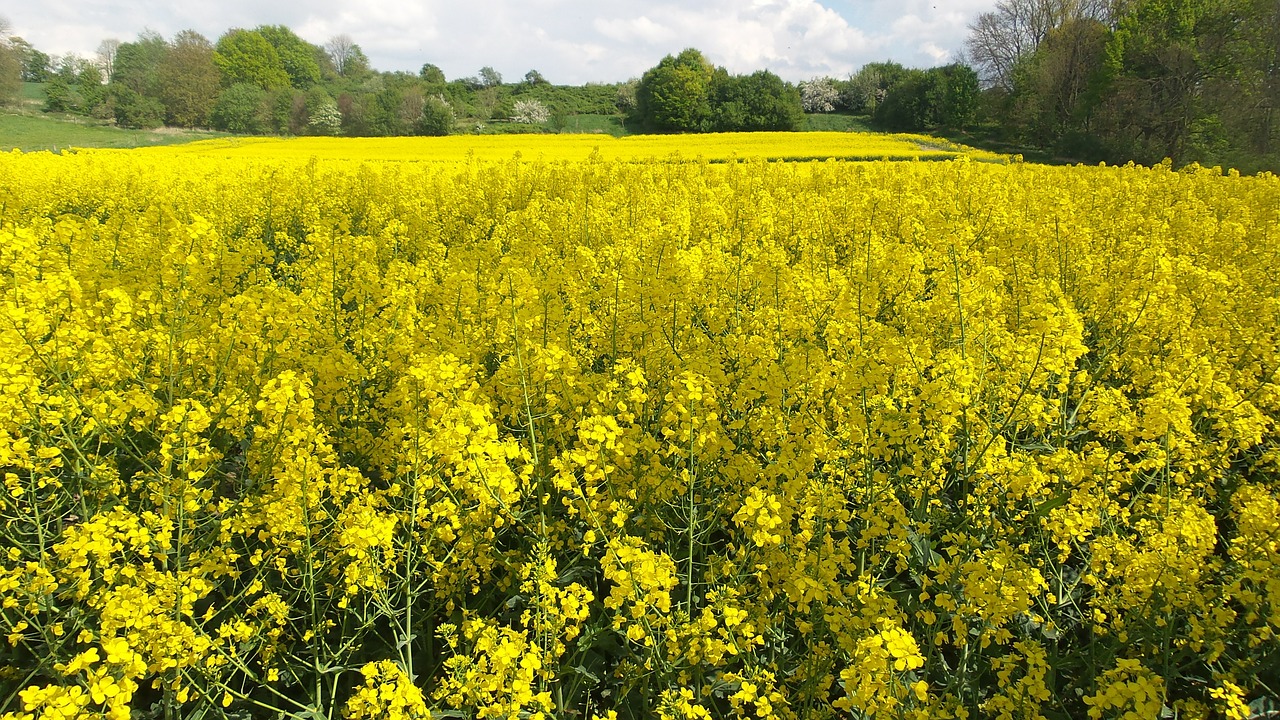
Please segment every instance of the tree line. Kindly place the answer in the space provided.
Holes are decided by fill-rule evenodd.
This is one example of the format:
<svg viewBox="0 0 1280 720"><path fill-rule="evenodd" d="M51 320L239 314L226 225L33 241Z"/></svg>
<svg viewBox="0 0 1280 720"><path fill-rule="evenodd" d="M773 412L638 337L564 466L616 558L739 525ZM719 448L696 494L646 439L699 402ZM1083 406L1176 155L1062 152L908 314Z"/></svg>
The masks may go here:
<svg viewBox="0 0 1280 720"><path fill-rule="evenodd" d="M360 46L347 35L334 36L321 46L308 42L285 26L261 26L251 29L231 29L214 42L189 29L168 38L146 30L132 42L104 41L93 60L72 55L54 59L19 38L9 38L0 71L17 81L45 83L45 111L81 114L135 128L167 126L215 129L244 134L335 135L443 135L454 131L464 122L484 123L496 119L556 126L572 114L617 114L618 85L553 86L536 70L529 71L518 83L506 83L492 67L483 67L478 75L449 81L437 66L425 63L418 73L375 71Z"/></svg>
<svg viewBox="0 0 1280 720"><path fill-rule="evenodd" d="M884 107L874 120L888 129L922 129L938 125L961 126L971 118L977 95L977 78L965 65L914 71L893 63L871 64L848 82L825 79L794 85L766 69L738 76L714 65L696 48L666 57L640 77L616 84L552 85L535 69L516 82L506 82L493 67L483 67L476 76L448 80L438 66L425 63L418 73L377 72L352 38L339 34L320 46L306 41L284 25L227 30L215 43L194 30L185 30L168 39L148 29L132 41L103 40L94 58L49 56L19 38L9 37L0 50L0 71L11 83L0 87L0 98L15 95L20 81L45 83L46 111L82 114L134 128L167 126L216 129L245 134L342 135L438 135L471 130L494 121L562 129L571 114L621 115L632 130L652 132L700 132L804 129L805 113L839 109L858 113ZM874 91L864 103L847 90L826 106L812 103L814 89L851 85L873 77Z"/></svg>
<svg viewBox="0 0 1280 720"><path fill-rule="evenodd" d="M868 63L847 78L818 77L795 85L766 70L735 76L693 48L667 56L638 78L614 84L554 85L534 69L513 83L489 66L474 76L449 80L437 66L425 63L418 73L375 71L359 45L343 34L316 46L282 25L229 30L214 42L189 29L168 39L146 30L132 42L104 41L93 60L72 56L53 59L12 34L0 17L0 100L17 95L21 81L46 83L46 110L89 115L130 127L209 127L236 133L347 135L437 135L460 131L518 130L529 124L559 131L572 115L621 115L633 131L696 132L804 129L807 112L864 115L874 127L898 132L978 128L1016 148L1034 148L1069 159L1220 164L1247 170L1280 169L1280 3L1275 0L999 0L970 24L963 61L923 70L888 62Z"/></svg>
<svg viewBox="0 0 1280 720"><path fill-rule="evenodd" d="M1276 118L1280 97L1280 4L1274 0L999 0L994 10L980 15L970 27L966 53L985 84L983 113L1008 141L1074 158L1152 164L1167 158L1180 165L1191 161L1246 170L1280 170L1280 125Z"/></svg>
<svg viewBox="0 0 1280 720"><path fill-rule="evenodd" d="M916 131L937 128L961 128L973 121L980 91L976 73L965 65L957 64L925 70L910 69L893 62L870 63L844 82L824 76L793 86L766 69L745 75L732 75L723 68L713 66L698 50L689 48L677 55L666 57L639 79L630 118L640 127L654 131L802 130L806 113L841 112L870 115L872 122L883 129Z"/></svg>

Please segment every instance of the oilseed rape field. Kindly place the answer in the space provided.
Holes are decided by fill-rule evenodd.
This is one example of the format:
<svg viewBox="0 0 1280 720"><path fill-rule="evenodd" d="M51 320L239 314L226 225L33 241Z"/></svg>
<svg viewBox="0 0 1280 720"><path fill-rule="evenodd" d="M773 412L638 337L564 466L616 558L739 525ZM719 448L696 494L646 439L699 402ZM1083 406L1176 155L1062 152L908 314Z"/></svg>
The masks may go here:
<svg viewBox="0 0 1280 720"><path fill-rule="evenodd" d="M797 134L792 152L710 152L681 137L645 141L674 151L560 150L556 139L522 138L520 155L406 141L247 141L125 151L0 155L0 698L4 718L504 718L601 720L732 718L1260 718L1280 696L1280 178L1199 168L1059 167L981 160L962 150L945 162L766 161L819 155Z"/></svg>
<svg viewBox="0 0 1280 720"><path fill-rule="evenodd" d="M1006 162L1005 156L952 143L944 139L921 135L833 132L753 132L688 135L632 135L619 138L591 134L450 136L437 138L339 138L317 137L287 139L243 137L201 141L160 150L159 155L186 154L229 158L264 159L316 158L329 160L458 162L468 160L506 161L518 155L526 160L581 161L592 159L635 161L680 158L715 162L759 158L781 160L839 159L852 160L947 160L964 156L981 161Z"/></svg>

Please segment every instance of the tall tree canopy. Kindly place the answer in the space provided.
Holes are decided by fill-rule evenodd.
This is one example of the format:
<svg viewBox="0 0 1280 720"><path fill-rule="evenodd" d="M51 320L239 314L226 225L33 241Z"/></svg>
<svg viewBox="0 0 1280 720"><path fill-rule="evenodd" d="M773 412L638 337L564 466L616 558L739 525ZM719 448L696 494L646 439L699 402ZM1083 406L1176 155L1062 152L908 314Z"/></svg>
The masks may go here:
<svg viewBox="0 0 1280 720"><path fill-rule="evenodd" d="M217 98L220 85L220 74L214 59L214 46L207 38L193 30L184 30L175 35L161 66L159 74L159 98L164 106L166 122L172 125L187 127L205 127L209 125L211 113Z"/></svg>
<svg viewBox="0 0 1280 720"><path fill-rule="evenodd" d="M749 75L733 76L719 69L714 76L709 90L712 113L710 129L720 131L788 131L800 129L805 121L799 90L768 70L757 71Z"/></svg>
<svg viewBox="0 0 1280 720"><path fill-rule="evenodd" d="M168 51L168 45L160 34L147 28L140 33L135 41L122 43L116 49L111 77L113 83L127 88L140 95L154 97L158 95L159 69Z"/></svg>
<svg viewBox="0 0 1280 720"><path fill-rule="evenodd" d="M255 31L260 35L274 48L289 79L289 85L297 89L306 90L321 81L321 69L316 55L323 54L323 50L304 40L287 27L280 25L266 25L257 27Z"/></svg>
<svg viewBox="0 0 1280 720"><path fill-rule="evenodd" d="M223 86L228 87L238 84L250 84L266 90L289 87L290 79L280 55L268 40L259 32L241 29L233 29L224 34L218 41L215 48L214 61L221 73Z"/></svg>
<svg viewBox="0 0 1280 720"><path fill-rule="evenodd" d="M22 57L18 48L13 41L9 21L4 16L0 16L0 103L9 102L16 98L21 87L23 68Z"/></svg>
<svg viewBox="0 0 1280 720"><path fill-rule="evenodd" d="M690 48L674 56L668 55L643 75L636 86L632 119L644 128L660 131L694 132L709 131L792 130L800 128L805 120L799 90L772 73L764 70L747 75L736 76L712 65L700 51Z"/></svg>
<svg viewBox="0 0 1280 720"><path fill-rule="evenodd" d="M1000 0L994 13L983 14L972 26L968 49L994 90L990 105L994 118L1012 139L1081 158L1156 163L1167 157L1179 164L1191 161L1249 169L1278 168L1276 108L1280 105L1280 4L1272 0L1125 0L1118 2L1051 0Z"/></svg>
<svg viewBox="0 0 1280 720"><path fill-rule="evenodd" d="M675 56L668 55L643 75L637 88L637 109L639 117L643 123L657 130L698 131L710 116L709 86L715 69L700 51L690 48Z"/></svg>
<svg viewBox="0 0 1280 720"><path fill-rule="evenodd" d="M966 42L967 53L985 84L1009 90L1013 88L1015 71L1019 61L1037 49L1053 30L1070 21L1086 18L1109 22L1120 3L1115 0L998 0L994 9L980 14L969 26L970 32Z"/></svg>

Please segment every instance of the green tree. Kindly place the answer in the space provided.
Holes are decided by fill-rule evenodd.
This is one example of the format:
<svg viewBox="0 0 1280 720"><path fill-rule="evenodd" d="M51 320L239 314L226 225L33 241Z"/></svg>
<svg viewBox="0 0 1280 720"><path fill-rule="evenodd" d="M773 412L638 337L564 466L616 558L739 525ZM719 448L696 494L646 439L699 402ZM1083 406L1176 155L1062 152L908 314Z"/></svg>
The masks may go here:
<svg viewBox="0 0 1280 720"><path fill-rule="evenodd" d="M1205 92L1215 81L1230 73L1229 37L1235 33L1231 2L1214 3L1201 0L1135 0L1110 36L1103 61L1103 79L1097 116L1108 154L1154 164L1167 156L1180 164L1186 158L1192 131L1198 119L1215 111L1211 103L1206 102Z"/></svg>
<svg viewBox="0 0 1280 720"><path fill-rule="evenodd" d="M427 97L422 107L421 114L416 123L415 128L418 134L432 136L445 136L452 132L455 120L453 110L443 98L436 96Z"/></svg>
<svg viewBox="0 0 1280 720"><path fill-rule="evenodd" d="M430 85L443 85L447 82L444 72L436 65L429 63L425 63L421 68L419 72L419 76L421 80Z"/></svg>
<svg viewBox="0 0 1280 720"><path fill-rule="evenodd" d="M17 98L21 87L23 71L22 57L18 48L9 34L6 20L0 16L0 104L11 102Z"/></svg>
<svg viewBox="0 0 1280 720"><path fill-rule="evenodd" d="M714 68L698 50L690 48L675 56L668 55L642 76L636 90L636 117L641 124L654 130L677 131L697 131L710 119L711 111L709 91Z"/></svg>
<svg viewBox="0 0 1280 720"><path fill-rule="evenodd" d="M30 43L17 36L9 38L9 46L16 54L21 64L21 81L26 82L32 82L43 83L48 81L53 71L53 65L50 56L36 49Z"/></svg>
<svg viewBox="0 0 1280 720"><path fill-rule="evenodd" d="M330 38L325 44L323 49L334 69L339 76L351 79L359 79L365 77L370 71L369 61L357 43L348 34L340 34Z"/></svg>
<svg viewBox="0 0 1280 720"><path fill-rule="evenodd" d="M44 112L61 113L74 112L79 108L79 102L71 85L61 74L53 74L46 84L45 93L45 101L43 107Z"/></svg>
<svg viewBox="0 0 1280 720"><path fill-rule="evenodd" d="M102 82L102 71L96 64L75 55L63 56L57 71L51 78L46 88L45 111L85 114L94 113L101 117L110 117L107 89Z"/></svg>
<svg viewBox="0 0 1280 720"><path fill-rule="evenodd" d="M158 127L164 123L165 108L158 100L144 96L124 84L116 83L111 86L109 92L112 112L117 124L124 127L147 129Z"/></svg>
<svg viewBox="0 0 1280 720"><path fill-rule="evenodd" d="M232 29L219 38L215 48L214 61L220 71L223 85L229 87L240 84L254 85L264 90L289 87L289 76L277 51L259 32L240 29Z"/></svg>
<svg viewBox="0 0 1280 720"><path fill-rule="evenodd" d="M75 81L80 99L80 105L79 112L92 115L102 119L110 118L112 114L108 101L108 90L104 82L104 73L100 65L93 61L77 58L75 66Z"/></svg>
<svg viewBox="0 0 1280 720"><path fill-rule="evenodd" d="M1238 26L1239 33L1231 41L1229 49L1235 61L1236 83L1221 83L1214 90L1225 125L1238 136L1237 153L1244 155L1234 164L1244 169L1270 169L1280 172L1280 4L1272 0L1247 0L1240 3L1238 9L1241 21Z"/></svg>
<svg viewBox="0 0 1280 720"><path fill-rule="evenodd" d="M265 115L265 132L282 135L291 134L295 135L302 134L307 126L305 94L300 91L287 87L268 90L263 104Z"/></svg>
<svg viewBox="0 0 1280 720"><path fill-rule="evenodd" d="M1004 112L1004 121L1021 142L1052 149L1075 157L1097 155L1096 143L1090 134L1090 112L1109 34L1105 25L1090 17L1067 22L1050 31L1034 52L1019 61L1013 75L1013 89Z"/></svg>
<svg viewBox="0 0 1280 720"><path fill-rule="evenodd" d="M939 78L935 75L919 69L909 69L897 83L888 88L882 100L877 104L873 117L876 124L888 130L903 131L920 131L937 124L936 103L941 91L938 87Z"/></svg>
<svg viewBox="0 0 1280 720"><path fill-rule="evenodd" d="M961 128L972 122L978 105L980 90L977 74L972 68L959 63L925 70L912 69L907 71L897 83L888 88L873 115L875 122L886 129L904 131L917 131L940 127Z"/></svg>
<svg viewBox="0 0 1280 720"><path fill-rule="evenodd" d="M761 70L749 75L733 76L721 69L715 72L709 88L711 112L708 128L715 131L790 131L799 129L805 120L799 90L767 70Z"/></svg>
<svg viewBox="0 0 1280 720"><path fill-rule="evenodd" d="M890 89L903 80L908 74L908 70L900 64L890 61L869 63L863 66L849 79L843 100L844 106L854 113L874 114L878 106L886 97Z"/></svg>
<svg viewBox="0 0 1280 720"><path fill-rule="evenodd" d="M372 134L370 119L375 113L372 107L374 95L367 93L358 94L348 92L339 94L337 101L338 107L342 117L342 130L345 135L360 137Z"/></svg>
<svg viewBox="0 0 1280 720"><path fill-rule="evenodd" d="M1191 0L1147 0L1135 3L1112 36L1107 52L1108 95L1102 103L1103 128L1113 155L1121 151L1143 162L1155 162L1166 156L1179 163L1195 160L1209 164L1229 164L1252 169L1277 168L1275 114L1280 76L1280 28L1280 10L1276 3L1253 0L1226 0L1216 3Z"/></svg>
<svg viewBox="0 0 1280 720"><path fill-rule="evenodd" d="M953 129L963 129L972 123L976 115L979 103L981 90L978 75L972 67L961 63L955 63L932 70L939 75L940 105L937 112L938 125Z"/></svg>
<svg viewBox="0 0 1280 720"><path fill-rule="evenodd" d="M147 29L142 32L134 42L123 43L116 49L112 72L112 84L126 87L145 97L157 98L159 94L159 71L169 48L163 37L154 31Z"/></svg>
<svg viewBox="0 0 1280 720"><path fill-rule="evenodd" d="M367 78L374 73L370 61L358 44L352 46L350 55L345 62L342 76L349 79L357 81Z"/></svg>
<svg viewBox="0 0 1280 720"><path fill-rule="evenodd" d="M323 54L323 50L304 40L287 27L282 25L268 25L256 27L255 31L263 37L275 50L289 79L289 84L296 89L306 90L321 81L321 70L317 58L317 54Z"/></svg>
<svg viewBox="0 0 1280 720"><path fill-rule="evenodd" d="M211 118L215 128L238 134L260 134L265 132L268 126L267 92L257 84L249 83L238 83L222 91L213 109Z"/></svg>
<svg viewBox="0 0 1280 720"><path fill-rule="evenodd" d="M502 85L502 75L491 66L484 66L479 73L479 79L483 87L497 87Z"/></svg>
<svg viewBox="0 0 1280 720"><path fill-rule="evenodd" d="M165 117L169 124L182 127L205 127L209 125L211 115L220 87L220 73L214 61L214 47L208 39L194 30L184 30L175 35L160 67L158 80L159 98L165 109Z"/></svg>

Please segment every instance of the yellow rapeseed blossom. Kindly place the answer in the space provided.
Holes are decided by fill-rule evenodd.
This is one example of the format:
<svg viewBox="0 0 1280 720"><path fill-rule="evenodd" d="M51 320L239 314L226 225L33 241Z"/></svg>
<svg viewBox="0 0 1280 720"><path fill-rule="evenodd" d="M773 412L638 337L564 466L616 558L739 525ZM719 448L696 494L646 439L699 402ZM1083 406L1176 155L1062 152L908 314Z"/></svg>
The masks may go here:
<svg viewBox="0 0 1280 720"><path fill-rule="evenodd" d="M1280 468L1280 179L1202 167L1040 167L914 135L774 134L697 136L226 139L177 147L0 155L0 681L3 720L209 713L367 717L836 718L1240 717L1274 699L1268 673L1280 642Z"/></svg>
<svg viewBox="0 0 1280 720"><path fill-rule="evenodd" d="M431 717L422 693L399 665L391 661L379 661L366 664L359 670L364 680L347 701L343 709L343 716L347 718L375 718L389 720L425 720Z"/></svg>

